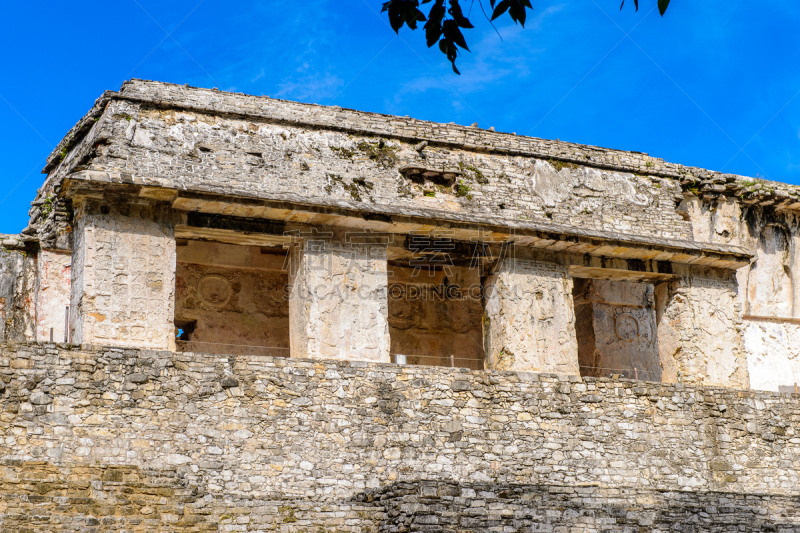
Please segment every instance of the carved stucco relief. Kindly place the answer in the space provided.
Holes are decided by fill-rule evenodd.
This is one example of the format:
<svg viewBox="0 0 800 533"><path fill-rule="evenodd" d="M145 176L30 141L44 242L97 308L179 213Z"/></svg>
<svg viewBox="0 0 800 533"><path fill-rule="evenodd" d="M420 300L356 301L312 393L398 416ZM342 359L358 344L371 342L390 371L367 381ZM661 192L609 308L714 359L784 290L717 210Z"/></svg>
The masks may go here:
<svg viewBox="0 0 800 533"><path fill-rule="evenodd" d="M575 321L572 300L572 281L565 268L558 265L518 259L505 261L498 270L487 282L487 299L485 309L485 322L484 339L487 361L491 368L527 371L570 373L578 374L577 344L574 325Z"/></svg>
<svg viewBox="0 0 800 533"><path fill-rule="evenodd" d="M292 357L329 358L380 361L390 361L390 344L388 320L387 267L386 246L362 245L328 240L313 246L293 246L290 279L291 295L289 301Z"/></svg>
<svg viewBox="0 0 800 533"><path fill-rule="evenodd" d="M694 277L675 281L670 288L666 306L659 324L659 344L662 360L671 359L676 362L676 380L691 383L748 388L748 378L746 356L742 340L741 306L737 301L737 285L734 279L726 280Z"/></svg>
<svg viewBox="0 0 800 533"><path fill-rule="evenodd" d="M636 282L586 279L576 281L576 291L580 293L575 296L581 374L599 377L618 374L627 377L658 381L662 378L658 354L654 289L650 284Z"/></svg>

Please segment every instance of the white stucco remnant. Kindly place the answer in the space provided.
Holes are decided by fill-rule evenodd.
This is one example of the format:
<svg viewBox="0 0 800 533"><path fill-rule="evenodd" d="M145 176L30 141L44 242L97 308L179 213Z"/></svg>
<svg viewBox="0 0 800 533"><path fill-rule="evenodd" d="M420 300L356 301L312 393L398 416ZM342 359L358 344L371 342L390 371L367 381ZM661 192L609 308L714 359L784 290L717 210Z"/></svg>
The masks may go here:
<svg viewBox="0 0 800 533"><path fill-rule="evenodd" d="M748 282L747 314L760 317L776 317L791 318L793 311L793 286L790 268L789 255L790 242L788 232L784 229L775 225L768 225L763 230L757 244L755 261L751 264Z"/></svg>
<svg viewBox="0 0 800 533"><path fill-rule="evenodd" d="M535 165L531 180L534 191L543 200L545 205L549 207L555 207L568 199L579 197L583 207L601 208L604 199L610 197L618 198L628 204L645 207L654 203L654 195L637 189L637 177L631 173L613 172L597 169L581 167L572 168L568 166L557 171L550 163L543 161L537 161Z"/></svg>
<svg viewBox="0 0 800 533"><path fill-rule="evenodd" d="M66 342L67 314L70 303L71 254L62 252L54 252L43 250L39 253L37 265L38 269L38 283L36 301L36 341L45 341Z"/></svg>
<svg viewBox="0 0 800 533"><path fill-rule="evenodd" d="M566 269L556 264L515 258L504 260L497 270L486 282L486 303L484 317L484 340L487 366L492 369L579 374L574 310L572 302L573 282Z"/></svg>
<svg viewBox="0 0 800 533"><path fill-rule="evenodd" d="M800 324L794 323L754 320L746 320L744 332L744 344L748 357L748 368L750 379L750 388L757 390L765 390L779 392L795 392L795 384L800 384Z"/></svg>
<svg viewBox="0 0 800 533"><path fill-rule="evenodd" d="M302 244L293 245L289 279L290 287L289 312L291 357L296 357L390 362L390 341L388 319L388 286L386 244L360 244L326 238L305 240Z"/></svg>

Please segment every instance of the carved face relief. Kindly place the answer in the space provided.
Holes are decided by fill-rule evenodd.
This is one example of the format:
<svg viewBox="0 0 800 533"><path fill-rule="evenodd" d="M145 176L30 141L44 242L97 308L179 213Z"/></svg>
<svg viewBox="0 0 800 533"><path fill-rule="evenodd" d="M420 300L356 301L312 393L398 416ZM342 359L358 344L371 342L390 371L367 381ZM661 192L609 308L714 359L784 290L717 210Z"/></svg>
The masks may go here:
<svg viewBox="0 0 800 533"><path fill-rule="evenodd" d="M619 339L630 342L636 340L640 335L640 325L638 319L631 314L625 313L619 315L616 317L615 328L616 333Z"/></svg>
<svg viewBox="0 0 800 533"><path fill-rule="evenodd" d="M212 274L207 275L200 279L197 288L197 292L203 302L212 307L224 307L229 301L233 292L232 288L228 280L219 275Z"/></svg>
<svg viewBox="0 0 800 533"><path fill-rule="evenodd" d="M558 289L552 284L545 284L537 287L533 292L533 299L532 303L533 309L533 316L539 321L552 319L555 315L555 311L554 292Z"/></svg>

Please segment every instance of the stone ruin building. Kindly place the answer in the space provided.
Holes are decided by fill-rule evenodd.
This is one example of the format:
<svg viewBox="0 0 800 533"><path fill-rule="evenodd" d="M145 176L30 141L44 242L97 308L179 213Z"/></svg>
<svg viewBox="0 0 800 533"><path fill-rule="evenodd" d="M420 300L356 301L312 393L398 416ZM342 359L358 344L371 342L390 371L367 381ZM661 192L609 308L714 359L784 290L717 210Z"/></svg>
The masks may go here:
<svg viewBox="0 0 800 533"><path fill-rule="evenodd" d="M133 79L101 96L49 157L27 227L18 235L4 235L0 260L0 528L4 531L274 531L289 532L526 531L800 531L800 411L796 387L800 379L800 188L674 164L643 154L526 137L488 130Z"/></svg>

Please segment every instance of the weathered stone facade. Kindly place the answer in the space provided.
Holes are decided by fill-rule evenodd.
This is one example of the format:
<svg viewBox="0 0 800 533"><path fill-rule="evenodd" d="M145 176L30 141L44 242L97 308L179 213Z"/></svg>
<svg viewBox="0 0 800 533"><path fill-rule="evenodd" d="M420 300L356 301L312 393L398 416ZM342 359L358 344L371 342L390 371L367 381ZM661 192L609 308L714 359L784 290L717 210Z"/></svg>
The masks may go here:
<svg viewBox="0 0 800 533"><path fill-rule="evenodd" d="M309 238L304 246L293 246L289 256L291 293L289 300L291 345L295 357L325 358L351 360L360 359L381 362L389 362L388 291L386 244L369 245L351 242L347 239L325 238Z"/></svg>
<svg viewBox="0 0 800 533"><path fill-rule="evenodd" d="M19 236L3 236L0 263L2 437L0 441L0 522L5 529L158 531L626 531L799 530L796 394L800 375L800 188L672 164L650 156L465 127L132 79L118 92L107 92L61 142L46 164L47 177L31 207L29 225Z"/></svg>

